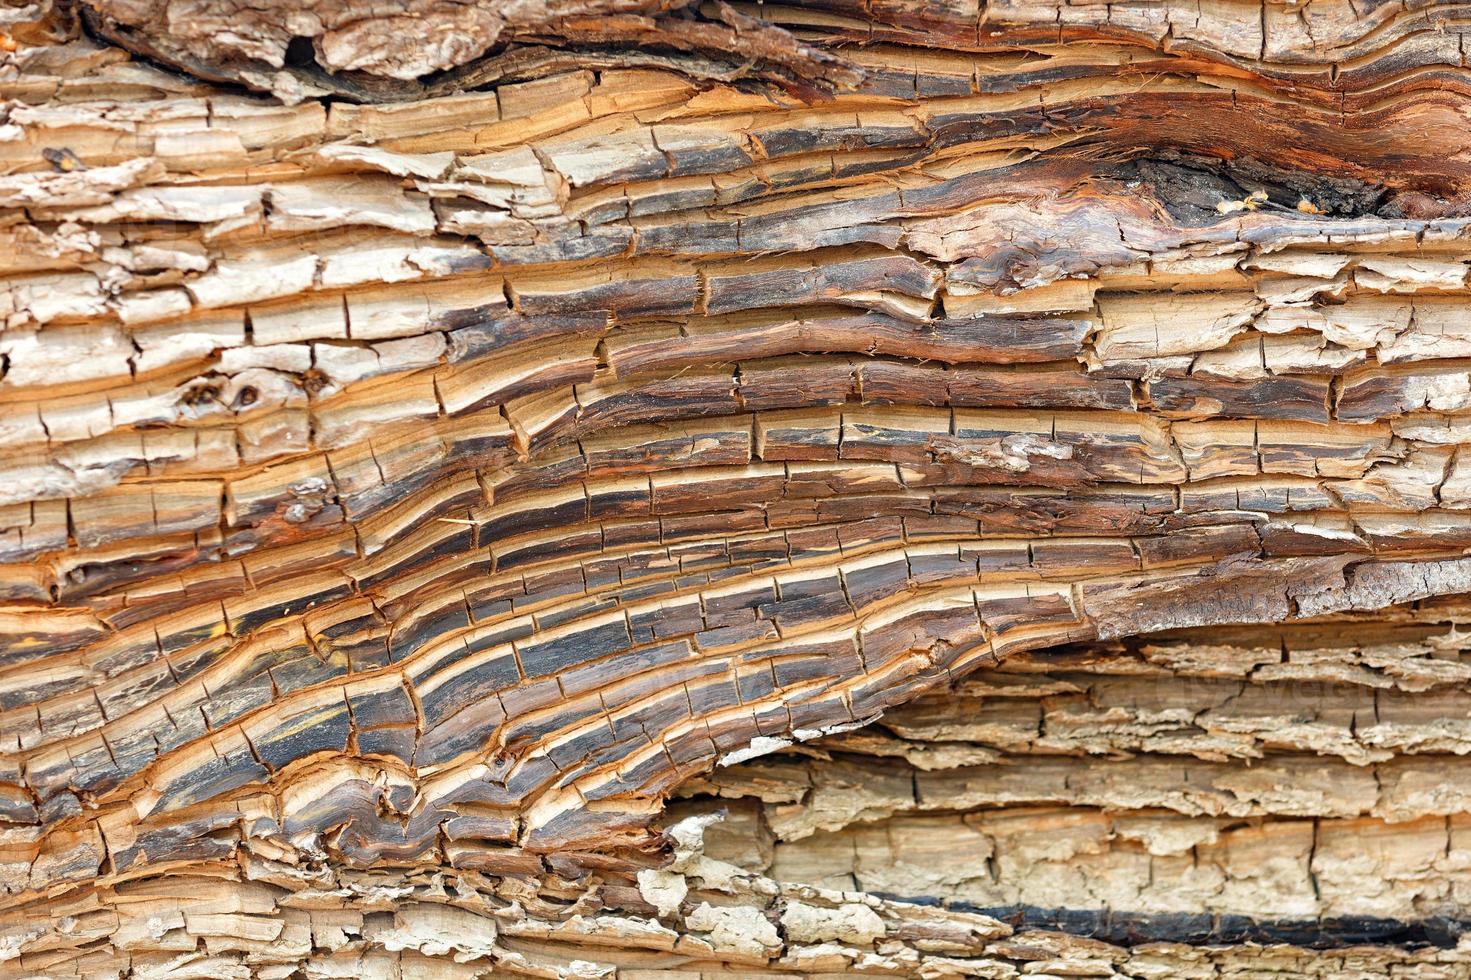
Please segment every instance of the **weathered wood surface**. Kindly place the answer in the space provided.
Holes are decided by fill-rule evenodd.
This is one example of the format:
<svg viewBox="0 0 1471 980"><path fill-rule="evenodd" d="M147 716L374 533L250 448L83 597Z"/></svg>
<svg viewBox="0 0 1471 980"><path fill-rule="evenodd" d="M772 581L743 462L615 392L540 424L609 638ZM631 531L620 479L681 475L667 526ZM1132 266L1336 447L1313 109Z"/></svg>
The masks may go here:
<svg viewBox="0 0 1471 980"><path fill-rule="evenodd" d="M963 680L954 691L924 695L865 728L721 770L684 786L677 812L729 811L706 851L788 882L945 901L1023 923L1079 927L1119 942L1150 933L1177 939L1309 938L1343 942L1394 936L1410 924L1455 935L1466 917L1468 813L1465 754L1471 743L1464 638L1446 623L1470 612L1461 599L1364 621L1170 632L1125 642L1079 645L1021 654Z"/></svg>
<svg viewBox="0 0 1471 980"><path fill-rule="evenodd" d="M1242 938L1284 939L1279 974L1468 976L1455 929L1471 863L1461 756L1470 745L1457 596L1471 591L1471 359L1466 6L1414 3L723 3L321 4L91 1L0 6L0 921L6 975L199 976L789 974L1220 976L1253 962ZM698 819L668 839L667 797L737 795L727 825L760 829L769 848L727 852L749 875L700 854ZM1227 916L1225 927L1138 925L1133 938L1187 940L1164 946L1089 945L1099 913ZM1349 626L1418 617L1435 654L1364 653ZM1327 616L1339 632L1295 659L1291 642L1229 642L1222 625L1284 623L1285 636ZM1202 627L1185 662L1155 661L1130 636ZM778 763L745 761L888 713L883 724ZM1303 719L1272 706L1274 685L1332 684ZM965 869L937 878L897 852L939 843ZM864 772L853 812L827 803L850 765ZM991 826L1006 822L1060 843L1041 854ZM1022 687L1011 714L976 692L989 683ZM1304 947L1302 920L1321 922L1326 952Z"/></svg>

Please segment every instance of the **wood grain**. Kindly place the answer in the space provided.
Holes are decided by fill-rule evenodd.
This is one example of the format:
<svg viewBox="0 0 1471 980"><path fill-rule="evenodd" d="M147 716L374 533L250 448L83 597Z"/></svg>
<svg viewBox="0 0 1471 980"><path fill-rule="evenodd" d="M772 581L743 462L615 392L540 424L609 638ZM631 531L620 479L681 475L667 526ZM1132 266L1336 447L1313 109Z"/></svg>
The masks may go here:
<svg viewBox="0 0 1471 980"><path fill-rule="evenodd" d="M1467 888L1461 609L1471 584L1470 392L1467 8L1415 2L763 3L268 4L44 0L0 9L0 929L0 970L17 976L878 975L1231 976L1271 940L1279 975L1466 976L1455 922ZM1212 847L1214 893L1145 874ZM1129 915L1229 916L1228 928L1145 927ZM985 874L928 874L962 840ZM1013 838L1055 833L1076 848L1059 858ZM1134 939L1062 913L1120 914ZM1363 647L1357 629L1420 634ZM722 852L734 827L768 846ZM1305 717L1272 702L1316 691ZM700 793L732 800L723 826Z"/></svg>

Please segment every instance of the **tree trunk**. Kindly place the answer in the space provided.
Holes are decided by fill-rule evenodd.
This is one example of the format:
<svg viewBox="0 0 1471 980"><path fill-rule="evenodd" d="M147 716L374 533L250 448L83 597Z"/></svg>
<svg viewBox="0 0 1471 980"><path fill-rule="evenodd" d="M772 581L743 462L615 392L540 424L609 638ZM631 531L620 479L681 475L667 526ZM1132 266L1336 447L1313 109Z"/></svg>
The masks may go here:
<svg viewBox="0 0 1471 980"><path fill-rule="evenodd" d="M130 0L4 0L0 19L0 977L840 977L1471 977L1471 639L1471 384L1469 7L1412 0L780 1L752 5L682 0L407 0L403 4Z"/></svg>

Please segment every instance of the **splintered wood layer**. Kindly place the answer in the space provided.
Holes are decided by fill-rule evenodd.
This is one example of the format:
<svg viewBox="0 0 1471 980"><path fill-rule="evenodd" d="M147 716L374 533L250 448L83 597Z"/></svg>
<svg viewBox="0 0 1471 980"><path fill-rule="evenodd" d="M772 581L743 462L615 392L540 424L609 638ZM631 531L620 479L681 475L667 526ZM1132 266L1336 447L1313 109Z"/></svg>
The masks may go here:
<svg viewBox="0 0 1471 980"><path fill-rule="evenodd" d="M1470 19L1455 3L1330 0L1299 9L1294 3L1208 2L1129 0L1103 5L1036 0L891 2L841 1L695 5L686 0L556 0L511 4L417 0L387 8L356 0L323 6L293 0L265 5L216 0L181 5L160 0L85 0L79 8L89 28L110 41L206 78L237 81L291 101L333 93L368 102L420 98L548 74L563 66L660 66L698 79L759 80L807 95L846 90L875 73L908 82L907 59L874 59L845 45L878 41L936 50L1021 52L1062 42L1109 41L1137 49L1141 62L1156 50L1180 61L1216 64L1238 79L1255 76L1294 83L1325 98L1433 73L1457 82L1463 59L1457 38Z"/></svg>
<svg viewBox="0 0 1471 980"><path fill-rule="evenodd" d="M723 769L685 785L670 815L724 810L725 821L707 833L707 852L781 880L932 902L1114 939L1354 941L1401 933L1407 923L1441 919L1453 945L1471 895L1471 800L1465 793L1471 747L1471 650L1454 624L1471 612L1462 598L1399 611L1373 622L1164 633L1122 643L1077 645L1015 655L954 685L896 708L872 725Z"/></svg>
<svg viewBox="0 0 1471 980"><path fill-rule="evenodd" d="M1289 943L1195 945L1137 936L1123 945L1052 931L1017 929L986 915L891 901L868 895L782 883L701 853L702 818L676 823L674 859L665 869L643 869L635 879L615 871L572 882L552 874L491 877L470 872L384 870L372 874L338 868L290 869L247 854L240 866L117 885L106 908L54 903L49 912L67 914L66 935L25 956L17 976L118 976L120 962L137 975L230 977L345 976L383 980L520 976L636 980L679 978L908 976L943 977L1099 976L1142 980L1179 977L1462 977L1471 965L1466 951L1420 943L1409 949L1371 943L1319 950ZM26 910L20 922L40 933L52 928L46 909Z"/></svg>
<svg viewBox="0 0 1471 980"><path fill-rule="evenodd" d="M684 834L672 865L654 821L679 783L762 750L867 721L986 665L1044 646L1206 624L1290 622L1471 590L1471 471L1462 450L1471 403L1463 63L1457 9L1381 4L1350 24L1345 6L1129 5L992 5L985 38L973 10L761 6L780 40L718 7L685 20L771 42L739 87L664 49L661 62L587 59L580 41L500 76L495 88L384 105L278 101L175 75L69 32L64 13L39 5L6 12L0 116L0 822L5 954L33 972L148 970L288 974L306 959L357 975L454 969L565 977L653 968L912 974L1229 971L1238 952L1173 948L1158 961L1049 934L1009 944L1004 923L723 872ZM1361 691L1323 719L1286 722L1232 674L1152 703L1075 668L1075 703L1043 724L987 711L999 741L960 769L1027 755L1050 796L1014 799L978 774L975 797L1009 807L1079 807L1078 854L1139 869L1115 811L1136 809L1231 842L1242 828L1358 820L1452 850L1466 807L1453 781L1416 766L1457 751L1459 701L1440 681L1379 692L1388 720L1368 724ZM1144 799L1067 798L1070 751L1184 765L1384 774L1375 794L1346 776L1313 814L1273 810L1271 795L1193 796L1198 813ZM836 53L863 70L812 104L755 83L804 84L780 59L796 45ZM1433 862L1376 892L1411 919L1435 914L1454 871ZM1177 902L1239 910L1241 864L1226 857ZM326 30L296 19L270 90L300 84ZM1456 952L1380 948L1365 954L1379 972L1456 973ZM1299 901L1300 835L1283 833L1281 915ZM890 819L972 821L914 795ZM1307 952L1286 952L1283 971L1350 968ZM970 903L1027 904L988 876ZM1336 893L1313 895L1317 916L1355 916ZM797 848L852 830L814 825ZM814 857L812 875L856 875Z"/></svg>
<svg viewBox="0 0 1471 980"><path fill-rule="evenodd" d="M824 738L687 783L663 817L674 854L604 862L593 875L562 854L486 872L442 867L355 870L334 862L297 863L262 839L248 840L240 853L191 861L166 875L115 879L101 892L35 899L10 908L17 935L46 939L22 957L22 975L109 975L125 962L135 971L240 976L487 977L957 976L1230 977L1268 969L1276 977L1369 976L1462 977L1471 966L1459 940L1471 835L1459 787L1471 651L1455 624L1471 616L1471 600L1461 597L1287 627L1174 631L1114 644L1077 644L1021 655L889 713L881 723ZM1396 694L1439 698L1445 741L1410 746L1394 738ZM1179 709L1184 689L1227 684L1244 707L1199 715ZM1392 748L1374 762L1326 764L1311 748L1354 741ZM1324 687L1385 699L1356 724Z"/></svg>
<svg viewBox="0 0 1471 980"><path fill-rule="evenodd" d="M1459 452L1471 343L1463 334L1465 219L1406 217L1426 173L1451 188L1461 166L1437 134L1401 149L1426 107L1389 101L1329 133L1301 127L1303 109L1245 91L1215 141L1291 124L1321 170L1187 153L1098 152L1101 141L1155 140L1159 111L1183 112L1223 97L1193 61L1146 93L1130 78L1041 80L1016 58L952 51L967 93L855 91L823 106L800 105L660 72L580 72L396 108L278 104L215 93L78 42L22 49L3 192L14 216L4 385L6 522L0 716L7 818L18 827L5 885L20 892L267 839L355 864L436 858L467 866L648 838L644 825L670 786L755 741L861 721L985 660L1044 643L1205 622L1273 620L1464 590L1468 479ZM1368 180L1334 153L1346 126L1398 136L1395 171ZM1037 95L1107 108L1108 125L1066 130Z"/></svg>
<svg viewBox="0 0 1471 980"><path fill-rule="evenodd" d="M593 875L563 854L484 871L443 867L352 869L330 861L303 862L259 836L231 855L198 856L159 875L113 878L102 891L41 896L10 906L7 925L28 946L16 976L114 976L123 964L137 975L248 976L476 977L518 975L551 977L984 976L1228 977L1266 969L1275 977L1368 976L1461 977L1471 965L1457 944L1471 834L1456 787L1463 781L1454 724L1440 744L1408 746L1382 734L1403 719L1385 702L1373 720L1346 726L1340 701L1315 693L1329 684L1387 699L1399 694L1439 697L1447 719L1463 720L1471 653L1455 624L1471 615L1465 596L1380 612L1372 621L1347 615L1287 628L1177 631L1123 643L1075 645L1022 655L888 714L884 721L690 782L664 817L674 855L605 861ZM1178 707L1183 688L1229 684L1246 708L1199 717ZM1307 747L1358 740L1394 747L1374 762L1325 766ZM887 889L923 904L872 894Z"/></svg>

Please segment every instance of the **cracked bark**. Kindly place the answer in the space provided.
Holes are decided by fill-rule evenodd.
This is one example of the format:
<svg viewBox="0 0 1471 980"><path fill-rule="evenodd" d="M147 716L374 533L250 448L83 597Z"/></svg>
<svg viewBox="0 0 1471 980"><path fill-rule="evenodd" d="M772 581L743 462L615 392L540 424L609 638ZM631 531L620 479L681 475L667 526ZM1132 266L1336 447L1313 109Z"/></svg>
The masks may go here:
<svg viewBox="0 0 1471 980"><path fill-rule="evenodd" d="M0 6L0 975L105 977L1198 976L1470 976L1471 796L1467 795L1471 473L1461 447L1471 413L1465 8L1414 3L778 3L580 2L242 5L224 0L88 0Z"/></svg>

